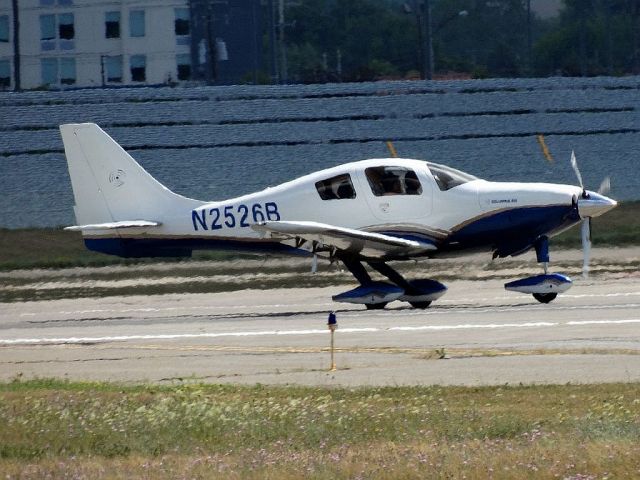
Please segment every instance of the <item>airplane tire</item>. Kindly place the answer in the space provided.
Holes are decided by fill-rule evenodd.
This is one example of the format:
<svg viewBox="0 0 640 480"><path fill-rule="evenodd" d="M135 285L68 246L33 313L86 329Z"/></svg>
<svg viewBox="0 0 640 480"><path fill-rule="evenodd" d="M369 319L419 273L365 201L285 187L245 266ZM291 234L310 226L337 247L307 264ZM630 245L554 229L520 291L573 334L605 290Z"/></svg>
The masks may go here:
<svg viewBox="0 0 640 480"><path fill-rule="evenodd" d="M417 302L409 302L409 304L413 307L417 309L425 309L429 307L432 302L430 301L419 301Z"/></svg>
<svg viewBox="0 0 640 480"><path fill-rule="evenodd" d="M367 310L379 310L384 309L387 304L387 302L381 302L383 303L369 304L365 304Z"/></svg>
<svg viewBox="0 0 640 480"><path fill-rule="evenodd" d="M541 303L547 304L554 300L557 296L557 293L532 293L533 297Z"/></svg>

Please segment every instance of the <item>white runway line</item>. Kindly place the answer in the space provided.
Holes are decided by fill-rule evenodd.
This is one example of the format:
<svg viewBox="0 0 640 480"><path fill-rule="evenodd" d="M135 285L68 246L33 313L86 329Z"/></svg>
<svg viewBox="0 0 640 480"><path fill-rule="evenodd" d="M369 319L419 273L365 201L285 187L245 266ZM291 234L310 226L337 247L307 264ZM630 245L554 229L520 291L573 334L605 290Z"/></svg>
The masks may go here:
<svg viewBox="0 0 640 480"><path fill-rule="evenodd" d="M184 334L132 335L96 337L39 338L0 339L0 346L27 345L65 344L98 343L147 340L168 340L206 338L276 336L327 335L327 329L311 329L307 330L275 330L235 332ZM491 324L426 325L422 326L398 326L386 328L369 327L357 328L340 328L339 333L369 333L415 331L435 331L509 328L538 328L564 326L640 324L640 319L625 319L623 320L597 320L558 322L542 322Z"/></svg>

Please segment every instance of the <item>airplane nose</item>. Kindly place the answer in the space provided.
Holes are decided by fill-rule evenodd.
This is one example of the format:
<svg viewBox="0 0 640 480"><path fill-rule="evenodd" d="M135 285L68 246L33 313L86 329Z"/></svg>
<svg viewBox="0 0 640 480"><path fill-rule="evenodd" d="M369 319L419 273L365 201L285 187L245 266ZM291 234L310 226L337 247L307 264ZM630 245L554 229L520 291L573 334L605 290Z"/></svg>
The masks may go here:
<svg viewBox="0 0 640 480"><path fill-rule="evenodd" d="M596 217L603 214L617 206L617 202L614 200L598 193L590 191L586 191L586 197L580 197L578 200L578 211L581 218Z"/></svg>

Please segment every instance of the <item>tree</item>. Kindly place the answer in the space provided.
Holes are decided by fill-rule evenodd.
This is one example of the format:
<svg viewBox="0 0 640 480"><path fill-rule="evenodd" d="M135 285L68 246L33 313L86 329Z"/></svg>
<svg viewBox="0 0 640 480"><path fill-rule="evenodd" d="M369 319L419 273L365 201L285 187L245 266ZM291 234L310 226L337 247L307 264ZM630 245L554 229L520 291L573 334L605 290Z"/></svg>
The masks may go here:
<svg viewBox="0 0 640 480"><path fill-rule="evenodd" d="M586 76L630 73L639 70L638 43L637 33L640 14L640 2L636 0L565 0L560 15L550 30L536 45L536 74L541 75L557 74L575 76L579 75Z"/></svg>

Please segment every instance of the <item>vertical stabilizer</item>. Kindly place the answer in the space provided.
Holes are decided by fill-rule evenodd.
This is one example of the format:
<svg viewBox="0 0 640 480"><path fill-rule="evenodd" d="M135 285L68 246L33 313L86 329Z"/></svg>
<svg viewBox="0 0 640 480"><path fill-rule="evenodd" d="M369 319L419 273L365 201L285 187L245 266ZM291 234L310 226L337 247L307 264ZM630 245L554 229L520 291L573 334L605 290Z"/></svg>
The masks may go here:
<svg viewBox="0 0 640 480"><path fill-rule="evenodd" d="M156 222L162 222L174 213L193 208L203 202L185 198L172 192L156 180L148 173L117 143L105 132L94 124L68 124L60 126L74 195L76 219L79 225L118 222L140 220Z"/></svg>

